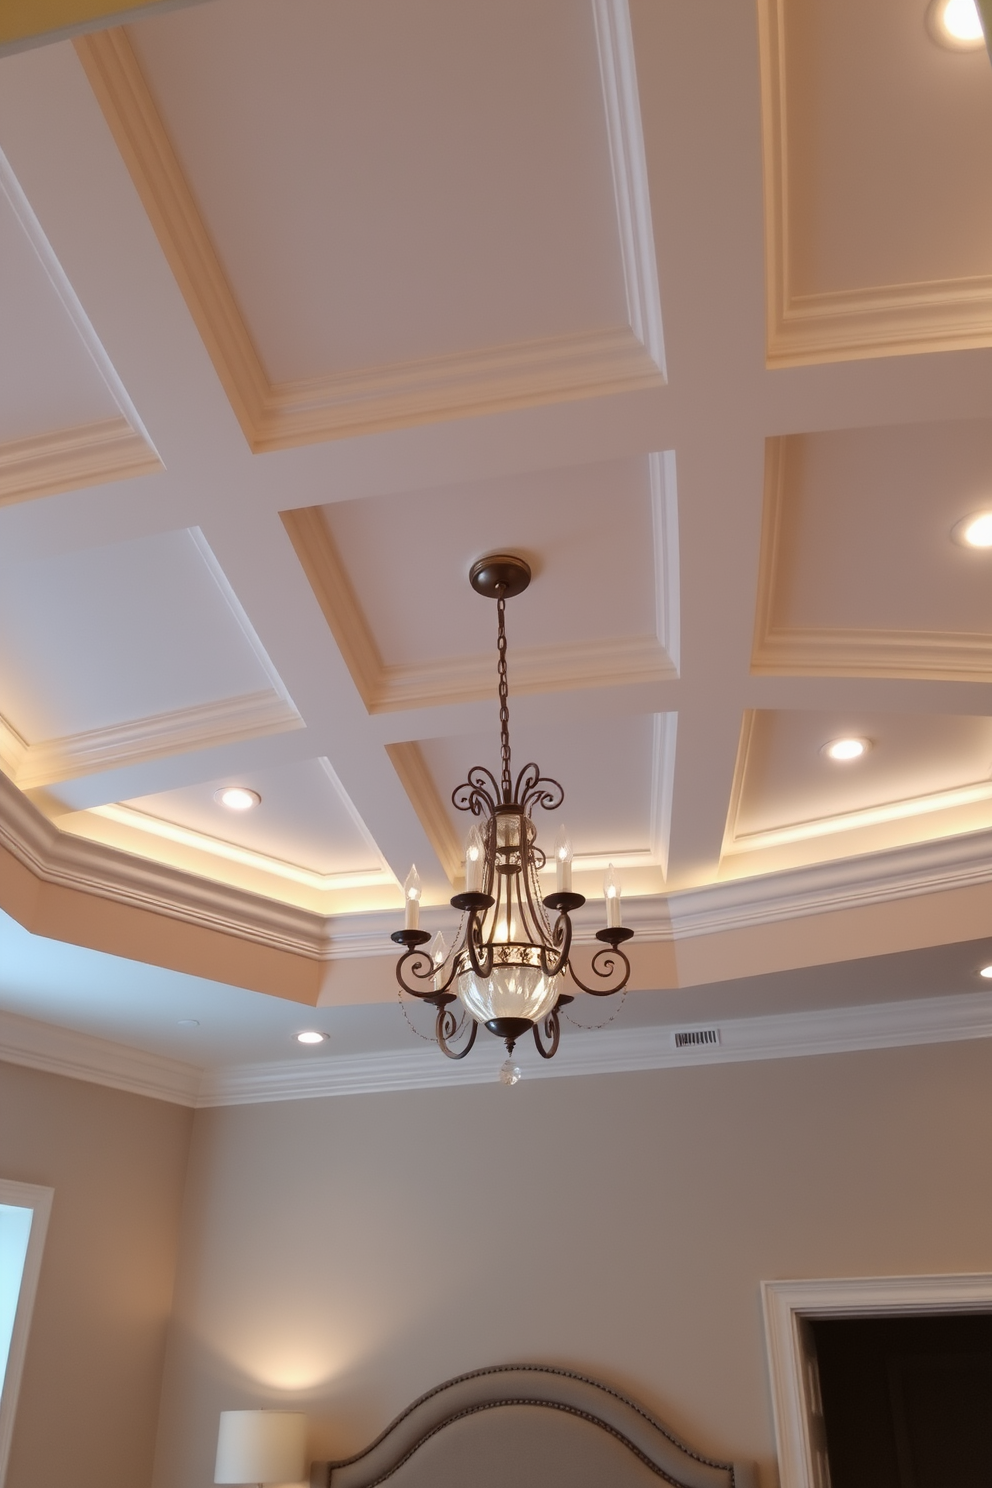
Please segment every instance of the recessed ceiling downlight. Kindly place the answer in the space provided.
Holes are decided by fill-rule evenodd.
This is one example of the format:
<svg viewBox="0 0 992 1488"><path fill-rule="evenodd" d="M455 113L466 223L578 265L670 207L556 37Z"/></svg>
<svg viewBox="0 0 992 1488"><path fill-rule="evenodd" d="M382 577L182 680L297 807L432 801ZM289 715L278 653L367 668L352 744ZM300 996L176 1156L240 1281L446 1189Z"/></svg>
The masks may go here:
<svg viewBox="0 0 992 1488"><path fill-rule="evenodd" d="M830 741L823 746L821 752L830 759L839 762L849 762L862 757L870 747L870 743L867 739L855 737L844 737Z"/></svg>
<svg viewBox="0 0 992 1488"><path fill-rule="evenodd" d="M961 545L978 549L992 548L992 511L984 511L971 514L957 523L952 530L952 538Z"/></svg>
<svg viewBox="0 0 992 1488"><path fill-rule="evenodd" d="M246 811L260 804L261 798L257 792L238 786L229 786L217 790L214 794L214 799L228 809L235 811Z"/></svg>
<svg viewBox="0 0 992 1488"><path fill-rule="evenodd" d="M926 17L927 25L931 35L940 45L955 50L977 50L985 44L981 19L975 0L931 0Z"/></svg>
<svg viewBox="0 0 992 1488"><path fill-rule="evenodd" d="M987 965L979 969L979 976L985 979L992 979L992 965Z"/></svg>
<svg viewBox="0 0 992 1488"><path fill-rule="evenodd" d="M296 1041L305 1045L316 1045L328 1040L328 1034L313 1030L305 1030L296 1034Z"/></svg>

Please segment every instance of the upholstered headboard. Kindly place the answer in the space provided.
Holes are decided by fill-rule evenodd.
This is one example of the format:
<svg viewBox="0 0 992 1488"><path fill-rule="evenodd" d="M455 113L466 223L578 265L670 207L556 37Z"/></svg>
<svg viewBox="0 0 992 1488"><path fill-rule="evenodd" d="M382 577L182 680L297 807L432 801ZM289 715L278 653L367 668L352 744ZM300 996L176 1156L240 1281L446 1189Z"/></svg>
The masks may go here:
<svg viewBox="0 0 992 1488"><path fill-rule="evenodd" d="M658 1488L659 1479L677 1488L741 1488L742 1469L706 1457L685 1445L643 1408L613 1389L566 1370L537 1366L501 1366L463 1375L439 1386L413 1403L363 1452L342 1462L313 1464L312 1488L371 1488L388 1481L391 1488L579 1488Z"/></svg>

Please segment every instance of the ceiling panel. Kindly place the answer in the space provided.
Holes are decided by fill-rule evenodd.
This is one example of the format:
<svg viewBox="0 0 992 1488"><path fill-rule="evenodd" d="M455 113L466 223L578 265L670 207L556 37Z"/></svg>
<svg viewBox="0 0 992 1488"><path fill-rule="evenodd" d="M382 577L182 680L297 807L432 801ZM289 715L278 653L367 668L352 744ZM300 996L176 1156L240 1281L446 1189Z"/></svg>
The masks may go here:
<svg viewBox="0 0 992 1488"><path fill-rule="evenodd" d="M815 711L755 710L745 716L725 852L739 854L799 845L807 859L925 839L948 832L984 828L992 818L992 717L884 713L853 709L842 714ZM823 754L823 745L849 736L866 740L869 747L859 759L838 762ZM877 833L874 841L852 839L850 833Z"/></svg>
<svg viewBox="0 0 992 1488"><path fill-rule="evenodd" d="M966 548L952 539L953 526L970 513L992 506L992 422L966 421L941 424L846 430L768 440L766 456L766 494L754 670L881 675L992 677L992 613L988 600L992 552Z"/></svg>
<svg viewBox="0 0 992 1488"><path fill-rule="evenodd" d="M457 0L372 0L365 4L304 0L278 7L259 0L219 0L131 25L127 33L269 380L284 381L626 323L626 302L592 8L571 0L493 0L466 6Z"/></svg>
<svg viewBox="0 0 992 1488"><path fill-rule="evenodd" d="M383 869L382 859L327 760L318 758L267 770L239 771L187 788L159 793L120 803L129 810L117 818L139 831L149 818L157 825L174 825L186 831L172 840L203 838L201 849L208 852L215 841L236 846L286 865L299 867L319 876L378 873ZM256 792L262 799L256 808L239 812L229 810L214 799L216 790L234 784ZM103 813L113 820L114 807Z"/></svg>
<svg viewBox="0 0 992 1488"><path fill-rule="evenodd" d="M677 630L677 555L674 534L674 478L664 455L651 456L404 495L373 497L282 516L369 710L490 695L494 676L496 620L494 604L472 593L467 576L476 557L503 549L527 557L534 575L530 587L509 605L507 623L512 652L511 683L518 691L553 690L570 686L599 686L674 674Z"/></svg>
<svg viewBox="0 0 992 1488"><path fill-rule="evenodd" d="M236 698L274 697L289 717L296 714L199 531L186 528L29 561L0 560L0 713L28 743L76 736L144 719L152 720Z"/></svg>

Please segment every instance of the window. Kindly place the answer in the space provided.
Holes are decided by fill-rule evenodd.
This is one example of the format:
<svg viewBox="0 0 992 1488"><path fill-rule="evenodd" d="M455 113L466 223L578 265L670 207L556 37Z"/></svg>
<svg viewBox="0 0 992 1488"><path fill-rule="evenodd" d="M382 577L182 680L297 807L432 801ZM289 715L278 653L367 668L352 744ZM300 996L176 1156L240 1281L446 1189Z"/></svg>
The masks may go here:
<svg viewBox="0 0 992 1488"><path fill-rule="evenodd" d="M53 1191L45 1187L0 1180L0 1486L4 1480L11 1442L16 1404Z"/></svg>

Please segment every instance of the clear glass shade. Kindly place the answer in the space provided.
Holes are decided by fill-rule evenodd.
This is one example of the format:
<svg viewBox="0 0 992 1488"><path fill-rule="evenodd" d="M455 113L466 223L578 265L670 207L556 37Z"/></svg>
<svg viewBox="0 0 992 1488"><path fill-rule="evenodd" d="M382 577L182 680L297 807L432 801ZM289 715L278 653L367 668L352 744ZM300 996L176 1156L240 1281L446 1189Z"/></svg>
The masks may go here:
<svg viewBox="0 0 992 1488"><path fill-rule="evenodd" d="M470 970L461 973L457 980L458 996L470 1014L480 1023L502 1018L521 1018L538 1024L550 1013L556 1002L560 989L560 976L547 976L540 967L525 965L499 965L493 967L490 978L484 979Z"/></svg>

